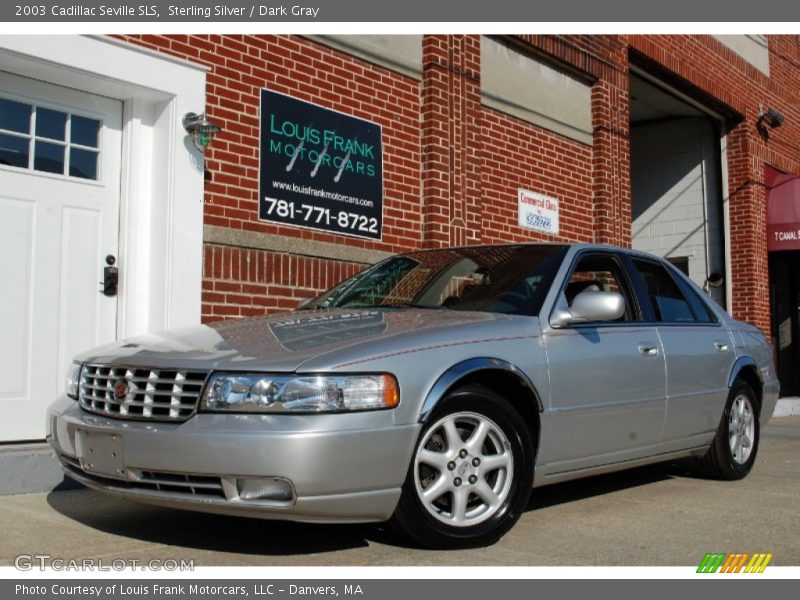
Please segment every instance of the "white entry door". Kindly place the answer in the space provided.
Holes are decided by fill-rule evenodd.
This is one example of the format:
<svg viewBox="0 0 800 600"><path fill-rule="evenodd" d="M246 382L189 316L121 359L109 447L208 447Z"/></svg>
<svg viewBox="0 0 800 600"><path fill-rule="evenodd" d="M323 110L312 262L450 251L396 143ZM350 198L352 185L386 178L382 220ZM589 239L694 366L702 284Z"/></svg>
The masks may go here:
<svg viewBox="0 0 800 600"><path fill-rule="evenodd" d="M117 297L102 294L106 256L117 257L119 230L119 214L122 102L5 73L0 70L0 287L0 442L44 439L46 408L62 391L67 368L76 353L116 339Z"/></svg>

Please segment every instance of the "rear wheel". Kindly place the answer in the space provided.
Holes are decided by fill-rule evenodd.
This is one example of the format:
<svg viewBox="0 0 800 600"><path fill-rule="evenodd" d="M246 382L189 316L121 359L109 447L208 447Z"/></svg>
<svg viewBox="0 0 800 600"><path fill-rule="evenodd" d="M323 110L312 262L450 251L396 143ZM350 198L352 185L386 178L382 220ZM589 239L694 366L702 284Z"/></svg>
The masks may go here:
<svg viewBox="0 0 800 600"><path fill-rule="evenodd" d="M533 475L533 442L527 427L516 410L503 398L483 386L471 385L459 389L443 400L431 416L418 441L393 521L400 530L421 545L436 548L450 548L490 544L497 540L515 523L525 508L531 491Z"/></svg>
<svg viewBox="0 0 800 600"><path fill-rule="evenodd" d="M738 378L731 387L723 415L713 442L705 456L699 461L706 474L717 479L734 480L744 478L751 470L756 458L760 433L757 397L748 383Z"/></svg>

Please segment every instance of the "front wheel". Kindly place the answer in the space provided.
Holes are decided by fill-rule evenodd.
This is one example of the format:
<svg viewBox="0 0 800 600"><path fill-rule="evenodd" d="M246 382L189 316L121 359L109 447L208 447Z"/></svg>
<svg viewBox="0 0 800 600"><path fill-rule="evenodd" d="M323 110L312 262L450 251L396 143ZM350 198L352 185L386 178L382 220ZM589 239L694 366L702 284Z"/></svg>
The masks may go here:
<svg viewBox="0 0 800 600"><path fill-rule="evenodd" d="M756 458L760 433L757 397L748 383L738 378L731 386L723 415L715 437L706 455L700 459L701 466L708 475L717 479L734 480L744 478L751 470Z"/></svg>
<svg viewBox="0 0 800 600"><path fill-rule="evenodd" d="M483 386L471 385L459 389L443 400L431 416L418 441L393 521L401 531L423 546L434 548L451 548L490 544L500 538L517 520L526 506L531 491L533 476L533 442L528 428L518 413L505 399Z"/></svg>

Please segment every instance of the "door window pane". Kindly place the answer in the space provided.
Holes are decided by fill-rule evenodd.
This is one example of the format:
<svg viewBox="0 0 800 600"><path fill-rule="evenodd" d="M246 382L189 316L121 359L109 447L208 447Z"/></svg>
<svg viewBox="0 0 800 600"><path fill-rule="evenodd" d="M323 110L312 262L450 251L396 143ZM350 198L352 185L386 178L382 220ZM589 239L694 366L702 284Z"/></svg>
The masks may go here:
<svg viewBox="0 0 800 600"><path fill-rule="evenodd" d="M36 136L57 140L64 141L66 128L67 114L63 112L37 107L36 114Z"/></svg>
<svg viewBox="0 0 800 600"><path fill-rule="evenodd" d="M623 275L622 268L615 257L605 254L591 254L582 256L572 273L564 290L568 305L571 305L577 295L584 292L609 291L621 294L625 300L625 314L617 321L630 321L637 320L634 309L634 305Z"/></svg>
<svg viewBox="0 0 800 600"><path fill-rule="evenodd" d="M4 165L18 167L27 168L29 163L29 139L5 134L0 134L0 165Z"/></svg>
<svg viewBox="0 0 800 600"><path fill-rule="evenodd" d="M72 115L71 122L71 143L96 148L98 147L98 139L101 122L99 120Z"/></svg>
<svg viewBox="0 0 800 600"><path fill-rule="evenodd" d="M657 321L678 323L687 322L695 322L696 318L688 302L678 286L663 266L649 261L633 260L633 262L644 281L651 304Z"/></svg>
<svg viewBox="0 0 800 600"><path fill-rule="evenodd" d="M101 120L71 114L66 112L0 98L0 165L32 169L37 171L97 181L100 177L98 172L100 137L102 126ZM31 121L35 124L35 131L31 132ZM31 152L33 156L32 165L30 159Z"/></svg>
<svg viewBox="0 0 800 600"><path fill-rule="evenodd" d="M708 323L717 323L716 318L704 299L686 282L676 277L676 281L689 302L697 322Z"/></svg>
<svg viewBox="0 0 800 600"><path fill-rule="evenodd" d="M40 171L52 173L63 174L64 170L65 146L47 142L37 141L34 153L34 169Z"/></svg>
<svg viewBox="0 0 800 600"><path fill-rule="evenodd" d="M30 133L30 117L32 108L31 105L0 98L0 129L26 134Z"/></svg>
<svg viewBox="0 0 800 600"><path fill-rule="evenodd" d="M70 158L69 175L71 176L94 180L97 180L97 166L98 152L72 147L70 151Z"/></svg>

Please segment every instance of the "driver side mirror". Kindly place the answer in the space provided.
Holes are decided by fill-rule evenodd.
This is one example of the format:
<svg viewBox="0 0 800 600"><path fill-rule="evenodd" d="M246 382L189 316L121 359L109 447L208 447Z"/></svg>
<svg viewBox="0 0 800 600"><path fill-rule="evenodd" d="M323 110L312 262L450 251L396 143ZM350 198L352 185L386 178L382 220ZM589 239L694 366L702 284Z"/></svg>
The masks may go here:
<svg viewBox="0 0 800 600"><path fill-rule="evenodd" d="M562 294L551 316L550 322L553 327L559 328L578 323L601 322L607 322L617 320L625 314L625 301L623 296L617 292L605 291L583 291L575 296L571 305L567 305L566 297Z"/></svg>

